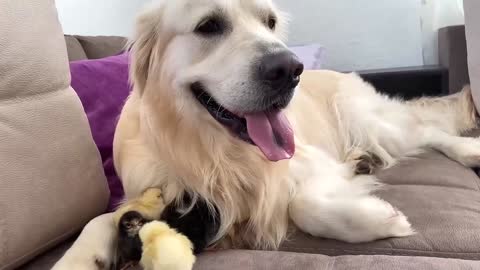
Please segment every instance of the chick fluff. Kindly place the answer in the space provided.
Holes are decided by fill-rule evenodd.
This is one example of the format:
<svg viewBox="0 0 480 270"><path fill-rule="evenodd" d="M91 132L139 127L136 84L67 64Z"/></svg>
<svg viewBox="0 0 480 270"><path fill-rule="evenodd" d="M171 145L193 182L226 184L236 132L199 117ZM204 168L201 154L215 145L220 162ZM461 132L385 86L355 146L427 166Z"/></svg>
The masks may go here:
<svg viewBox="0 0 480 270"><path fill-rule="evenodd" d="M152 221L152 222L145 224L140 231L139 235L143 245L143 251L141 260L141 264L145 269L152 270L192 270L195 261L195 257L193 253L193 246L190 240L185 236L179 233L175 230L169 227L166 223L158 221Z"/></svg>

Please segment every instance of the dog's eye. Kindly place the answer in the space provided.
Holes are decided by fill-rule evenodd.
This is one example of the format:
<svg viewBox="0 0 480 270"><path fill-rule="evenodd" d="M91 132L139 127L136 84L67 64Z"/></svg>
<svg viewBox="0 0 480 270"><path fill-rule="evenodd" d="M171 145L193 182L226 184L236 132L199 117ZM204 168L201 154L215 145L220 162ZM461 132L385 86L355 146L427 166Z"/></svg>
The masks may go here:
<svg viewBox="0 0 480 270"><path fill-rule="evenodd" d="M270 29L273 30L275 29L277 23L277 19L275 17L271 16L268 19L267 24Z"/></svg>
<svg viewBox="0 0 480 270"><path fill-rule="evenodd" d="M206 35L218 35L223 33L225 27L223 21L219 18L213 17L207 19L203 21L196 27L195 32L199 34Z"/></svg>

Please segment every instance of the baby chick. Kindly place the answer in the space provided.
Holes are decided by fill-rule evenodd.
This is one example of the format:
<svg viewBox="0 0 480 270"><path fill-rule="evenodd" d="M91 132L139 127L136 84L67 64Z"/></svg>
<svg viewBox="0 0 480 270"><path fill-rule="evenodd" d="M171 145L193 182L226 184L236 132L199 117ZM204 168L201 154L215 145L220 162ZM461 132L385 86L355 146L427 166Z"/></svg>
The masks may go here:
<svg viewBox="0 0 480 270"><path fill-rule="evenodd" d="M141 264L145 269L152 270L192 270L195 261L195 257L193 253L193 246L190 240L185 236L179 233L175 230L169 227L166 223L158 221L153 221L143 226L139 233L143 246L143 251L141 260Z"/></svg>

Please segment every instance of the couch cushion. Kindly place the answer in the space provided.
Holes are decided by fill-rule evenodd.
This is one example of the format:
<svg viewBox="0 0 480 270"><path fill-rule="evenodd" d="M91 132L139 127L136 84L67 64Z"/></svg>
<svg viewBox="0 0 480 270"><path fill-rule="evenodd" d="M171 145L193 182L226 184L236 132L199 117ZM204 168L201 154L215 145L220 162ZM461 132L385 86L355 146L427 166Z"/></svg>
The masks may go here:
<svg viewBox="0 0 480 270"><path fill-rule="evenodd" d="M288 251L334 255L367 254L425 256L470 259L480 260L480 180L473 170L466 168L438 153L428 153L417 158L404 161L395 167L380 173L379 178L389 185L385 190L379 192L379 196L390 202L406 214L417 232L413 237L389 239L369 243L352 245L332 240L314 238L301 233L296 234L283 245L282 250Z"/></svg>
<svg viewBox="0 0 480 270"><path fill-rule="evenodd" d="M94 145L88 123L78 98L69 86L70 80L65 42L56 12L54 0L21 1L15 0L0 1L0 191L0 269L12 269L63 240L80 229L92 218L105 210L108 199L108 191L102 170L98 152Z"/></svg>
<svg viewBox="0 0 480 270"><path fill-rule="evenodd" d="M443 269L448 270L471 270L480 269L480 262L454 259L419 257L375 256L347 256L331 257L323 255L306 254L282 252L271 252L255 251L234 250L228 251L206 253L198 257L194 270L222 270L226 269L235 270L255 270L259 269L266 270L317 270L321 269L332 270L350 270L354 269L369 270L439 270ZM40 257L18 270L49 270L60 257L69 245L70 243L58 247L58 248ZM141 270L141 267L137 266L123 269L124 270Z"/></svg>
<svg viewBox="0 0 480 270"><path fill-rule="evenodd" d="M123 37L113 36L75 36L78 40L82 46L86 54L88 59L98 59L118 54L125 50L127 39Z"/></svg>
<svg viewBox="0 0 480 270"><path fill-rule="evenodd" d="M468 56L470 79L474 98L478 111L480 111L480 15L480 1L476 0L465 0L464 2L466 35L467 41Z"/></svg>
<svg viewBox="0 0 480 270"><path fill-rule="evenodd" d="M199 257L194 270L255 270L259 269L270 270L317 270L321 269L330 270L351 270L355 269L370 270L436 270L442 269L449 270L469 270L480 269L480 262L448 259L416 257L376 256L348 256L330 257L322 255L302 254L295 253L275 252L241 251L227 251L208 254Z"/></svg>
<svg viewBox="0 0 480 270"><path fill-rule="evenodd" d="M69 61L74 61L87 59L87 56L81 44L78 40L78 39L73 36L71 36L65 35L65 40L67 48L68 56Z"/></svg>

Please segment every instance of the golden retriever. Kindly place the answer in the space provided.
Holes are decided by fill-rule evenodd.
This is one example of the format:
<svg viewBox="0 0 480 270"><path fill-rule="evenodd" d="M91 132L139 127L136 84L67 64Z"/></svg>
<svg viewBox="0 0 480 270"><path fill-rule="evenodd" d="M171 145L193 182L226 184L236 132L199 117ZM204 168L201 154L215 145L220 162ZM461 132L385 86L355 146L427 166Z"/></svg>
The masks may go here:
<svg viewBox="0 0 480 270"><path fill-rule="evenodd" d="M390 167L400 158L414 154L426 148L436 149L466 166L480 165L480 140L458 137L460 133L476 127L476 114L468 87L452 97L427 98L406 102L382 96L355 74L344 74L331 71L303 71L303 65L285 46L286 18L270 0L162 0L146 10L138 19L136 34L132 43L131 79L135 88L126 103L118 124L114 145L115 166L123 182L127 199L134 199L151 187L161 188L165 204L172 203L185 193L202 198L218 208L221 225L216 241L234 247L265 249L277 249L285 238L290 224L311 235L356 243L391 237L411 236L414 232L405 215L385 201L371 194L379 185L374 175L355 175L355 165L363 155L374 155L380 159L383 167ZM83 235L86 244L78 244L74 253L91 262L94 257L109 262L112 239L95 238L95 233ZM115 228L108 220L96 226L97 234L110 235ZM78 259L76 264L66 262L70 269L83 269Z"/></svg>

